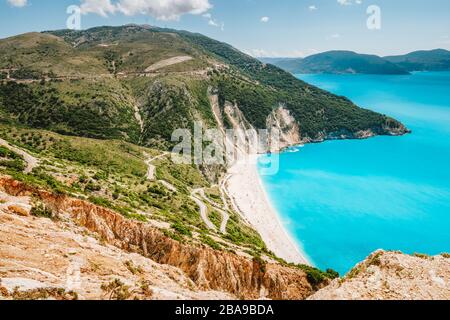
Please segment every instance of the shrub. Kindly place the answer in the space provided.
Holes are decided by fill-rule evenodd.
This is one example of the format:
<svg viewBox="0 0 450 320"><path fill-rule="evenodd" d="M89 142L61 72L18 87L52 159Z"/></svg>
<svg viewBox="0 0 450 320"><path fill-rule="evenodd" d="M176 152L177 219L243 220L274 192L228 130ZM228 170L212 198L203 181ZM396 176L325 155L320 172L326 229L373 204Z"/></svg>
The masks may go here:
<svg viewBox="0 0 450 320"><path fill-rule="evenodd" d="M201 240L202 242L210 247L215 250L220 250L222 249L221 245L212 239L212 238L205 234L202 234L201 236Z"/></svg>
<svg viewBox="0 0 450 320"><path fill-rule="evenodd" d="M322 271L314 267L313 267L306 265L297 265L296 267L302 270L307 274L307 278L308 282L312 285L312 287L316 289L320 287L320 285L321 285L327 282L332 279L338 278L339 277L339 273L331 269L329 269L325 272Z"/></svg>
<svg viewBox="0 0 450 320"><path fill-rule="evenodd" d="M78 300L78 295L76 292L72 291L67 292L64 288L41 288L25 291L21 291L16 287L11 295L14 300L46 300L50 299L63 300Z"/></svg>
<svg viewBox="0 0 450 320"><path fill-rule="evenodd" d="M116 279L106 284L102 284L101 288L105 293L105 297L109 299L110 300L126 300L130 298L131 296L130 287L124 284L121 280L117 279Z"/></svg>
<svg viewBox="0 0 450 320"><path fill-rule="evenodd" d="M414 253L414 256L422 259L430 259L430 256L426 254L416 253Z"/></svg>
<svg viewBox="0 0 450 320"><path fill-rule="evenodd" d="M11 169L15 171L23 171L25 168L26 167L24 162L19 159L14 159L16 160L0 160L0 166L5 167Z"/></svg>
<svg viewBox="0 0 450 320"><path fill-rule="evenodd" d="M142 274L144 272L141 266L135 266L133 262L134 261L129 260L124 263L124 264L127 268L133 275Z"/></svg>
<svg viewBox="0 0 450 320"><path fill-rule="evenodd" d="M178 222L177 222L173 224L172 225L171 227L180 234L185 236L192 237L192 233L190 229L186 226Z"/></svg>
<svg viewBox="0 0 450 320"><path fill-rule="evenodd" d="M42 203L36 203L32 208L30 212L30 214L36 217L43 218L53 219L54 218L52 210L51 210Z"/></svg>

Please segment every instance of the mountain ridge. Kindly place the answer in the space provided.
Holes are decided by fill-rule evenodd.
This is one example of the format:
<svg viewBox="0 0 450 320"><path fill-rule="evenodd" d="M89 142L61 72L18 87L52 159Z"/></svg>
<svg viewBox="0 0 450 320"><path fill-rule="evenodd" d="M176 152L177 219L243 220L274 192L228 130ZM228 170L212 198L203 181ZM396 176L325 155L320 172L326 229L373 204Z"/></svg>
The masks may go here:
<svg viewBox="0 0 450 320"><path fill-rule="evenodd" d="M402 67L407 70L412 71L446 71L450 70L450 51L443 49L436 49L432 50L425 50L415 51L405 55L391 56L382 57L386 60L396 64Z"/></svg>
<svg viewBox="0 0 450 320"><path fill-rule="evenodd" d="M312 55L304 58L260 58L261 61L274 64L287 71L293 73L320 73L343 74L383 74L404 75L414 71L446 71L450 70L450 51L443 49L429 50L415 51L405 55L391 56L387 56L383 57L375 55L361 54L351 51L335 50Z"/></svg>
<svg viewBox="0 0 450 320"><path fill-rule="evenodd" d="M300 135L306 140L316 141L329 137L337 137L336 132L349 132L341 136L356 137L358 132L370 129L376 134L391 134L390 127L401 128L401 124L390 118L368 110L361 109L343 97L338 97L303 82L278 68L264 64L227 44L194 33L154 27L126 26L122 27L99 27L83 31L62 30L38 34L38 39L32 39L37 34L28 34L0 40L0 51L3 57L0 61L0 69L12 69L10 76L22 81L18 84L8 81L1 88L0 102L11 116L29 125L56 130L61 133L80 135L96 138L115 137L150 146L161 145L169 146L171 132L177 128L191 127L196 118L201 118L209 122L214 122L207 100L208 88L217 89L222 111L225 102L237 103L250 124L256 128L265 128L268 116L280 105L285 106L302 125ZM151 72L144 71L150 66L173 56L188 56L193 59ZM140 133L139 124L133 120L136 103L143 121L143 129ZM18 110L14 98L18 95L27 97ZM48 110L47 106L57 100L58 110ZM154 126L159 120L171 124L163 128ZM41 105L41 112L31 114L26 110L34 110L36 105ZM178 113L167 113L168 108L178 108ZM14 55L8 50L12 45L17 48ZM40 79L48 79L43 83L37 84ZM104 95L109 91L115 95ZM407 132L405 128L399 131Z"/></svg>

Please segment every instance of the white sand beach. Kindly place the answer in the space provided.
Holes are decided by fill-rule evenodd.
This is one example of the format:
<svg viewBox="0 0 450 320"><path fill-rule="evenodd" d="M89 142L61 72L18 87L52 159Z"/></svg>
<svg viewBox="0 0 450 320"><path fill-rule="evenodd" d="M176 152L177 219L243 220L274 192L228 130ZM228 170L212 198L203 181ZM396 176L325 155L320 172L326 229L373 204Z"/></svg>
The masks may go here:
<svg viewBox="0 0 450 320"><path fill-rule="evenodd" d="M306 256L300 249L287 232L283 226L277 211L273 207L263 186L256 164L257 156L250 156L252 157L240 161L235 164L229 169L226 184L226 189L230 198L234 202L233 206L238 209L244 219L248 221L259 233L265 242L268 248L278 256L288 262L300 264L310 264Z"/></svg>

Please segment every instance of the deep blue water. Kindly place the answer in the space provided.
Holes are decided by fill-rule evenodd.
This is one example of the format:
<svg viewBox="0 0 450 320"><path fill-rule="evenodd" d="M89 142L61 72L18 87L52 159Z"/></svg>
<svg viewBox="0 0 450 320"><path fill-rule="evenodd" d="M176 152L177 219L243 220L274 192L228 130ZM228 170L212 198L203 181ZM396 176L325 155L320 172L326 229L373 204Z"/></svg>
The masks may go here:
<svg viewBox="0 0 450 320"><path fill-rule="evenodd" d="M315 265L321 268L332 268L344 274L376 249L399 250L409 254L416 253L437 254L450 251L450 72L436 73L415 73L409 76L345 75L298 75L299 78L336 94L348 97L360 106L392 116L401 121L414 133L401 137L378 137L366 140L336 141L307 145L295 153L289 152L281 154L279 174L262 177L267 190L285 225Z"/></svg>

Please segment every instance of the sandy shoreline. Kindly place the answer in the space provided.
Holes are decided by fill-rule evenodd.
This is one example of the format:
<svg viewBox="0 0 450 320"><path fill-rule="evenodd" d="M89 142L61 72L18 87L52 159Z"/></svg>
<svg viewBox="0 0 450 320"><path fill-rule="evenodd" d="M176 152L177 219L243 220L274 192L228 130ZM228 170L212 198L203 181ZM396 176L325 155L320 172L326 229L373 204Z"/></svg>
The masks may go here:
<svg viewBox="0 0 450 320"><path fill-rule="evenodd" d="M235 205L243 216L259 233L269 249L279 257L288 262L311 265L306 256L295 242L286 231L282 224L278 213L273 207L263 186L257 167L257 156L252 156L250 159L242 160L235 164L229 169L226 188Z"/></svg>

